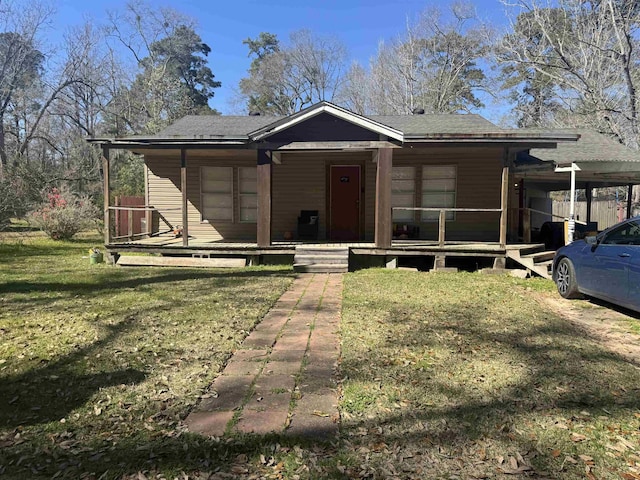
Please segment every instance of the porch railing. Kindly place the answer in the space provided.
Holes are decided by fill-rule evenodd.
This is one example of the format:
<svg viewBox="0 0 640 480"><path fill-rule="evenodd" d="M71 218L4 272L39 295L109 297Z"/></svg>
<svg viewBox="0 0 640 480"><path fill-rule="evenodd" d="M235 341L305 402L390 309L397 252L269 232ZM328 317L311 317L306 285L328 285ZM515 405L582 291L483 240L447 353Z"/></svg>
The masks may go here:
<svg viewBox="0 0 640 480"><path fill-rule="evenodd" d="M565 217L548 212L538 210L530 208L519 208L515 209L518 213L522 212L522 235L524 243L531 243L532 230L531 219L531 214L534 213L551 218L552 220L555 219L562 221L566 221L569 220ZM574 223L586 226L588 223L577 220L576 219Z"/></svg>
<svg viewBox="0 0 640 480"><path fill-rule="evenodd" d="M503 210L499 208L485 209L487 208L433 208L411 207L392 207L392 211L408 211L431 212L439 212L438 227L438 245L442 247L446 242L446 215L448 212L461 213L498 212L499 214Z"/></svg>
<svg viewBox="0 0 640 480"><path fill-rule="evenodd" d="M174 231L174 227L158 209L152 206L111 206L107 209L109 213L117 211L124 211L128 212L127 235L110 235L110 240L118 240L125 239L132 240L136 237L154 236L172 232ZM148 215L145 224L146 228L144 232L134 233L133 211L144 211L152 215ZM163 230L153 231L153 220L150 218L153 214L166 225L167 229ZM181 211L181 208L162 208L163 212L172 211ZM104 227L110 229L115 225L111 222L112 216L109 214L109 225Z"/></svg>

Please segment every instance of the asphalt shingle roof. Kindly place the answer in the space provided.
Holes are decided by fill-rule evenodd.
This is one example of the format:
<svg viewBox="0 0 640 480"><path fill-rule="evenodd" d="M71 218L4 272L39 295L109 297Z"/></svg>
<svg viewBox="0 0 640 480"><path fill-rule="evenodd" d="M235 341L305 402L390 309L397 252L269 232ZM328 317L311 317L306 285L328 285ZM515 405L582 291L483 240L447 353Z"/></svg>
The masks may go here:
<svg viewBox="0 0 640 480"><path fill-rule="evenodd" d="M283 118L275 116L225 116L219 115L193 116L184 117L155 135L156 138L166 138L187 139L200 138L204 139L217 138L246 138L249 133L269 125ZM471 114L425 114L421 115L366 116L368 118L400 131L407 136L420 136L438 134L476 134L500 132L504 131L479 115Z"/></svg>
<svg viewBox="0 0 640 480"><path fill-rule="evenodd" d="M552 161L558 164L569 164L575 161L584 162L640 162L640 152L629 148L606 135L590 130L574 128L556 129L555 132L579 134L581 138L576 142L562 142L558 144L556 149L530 149L530 155L545 161ZM550 131L541 129L527 129L522 131L537 133Z"/></svg>

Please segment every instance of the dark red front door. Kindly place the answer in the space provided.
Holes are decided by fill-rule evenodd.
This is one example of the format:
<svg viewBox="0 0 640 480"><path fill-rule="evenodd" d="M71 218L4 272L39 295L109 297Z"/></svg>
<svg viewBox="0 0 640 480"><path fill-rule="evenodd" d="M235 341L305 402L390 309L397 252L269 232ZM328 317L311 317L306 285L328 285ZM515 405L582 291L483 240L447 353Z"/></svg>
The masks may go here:
<svg viewBox="0 0 640 480"><path fill-rule="evenodd" d="M331 166L330 181L330 239L334 241L358 241L360 237L360 166Z"/></svg>

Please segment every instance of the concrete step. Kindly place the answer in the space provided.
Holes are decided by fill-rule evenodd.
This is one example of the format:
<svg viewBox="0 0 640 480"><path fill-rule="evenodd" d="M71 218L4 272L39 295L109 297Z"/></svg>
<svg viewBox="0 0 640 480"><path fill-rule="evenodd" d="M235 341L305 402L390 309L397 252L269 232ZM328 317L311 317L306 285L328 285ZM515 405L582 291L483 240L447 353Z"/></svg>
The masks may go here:
<svg viewBox="0 0 640 480"><path fill-rule="evenodd" d="M294 257L294 263L305 264L344 264L348 264L349 259L347 255L321 255L313 254L315 255L300 254L296 253Z"/></svg>
<svg viewBox="0 0 640 480"><path fill-rule="evenodd" d="M294 271L301 273L344 273L348 272L348 265L342 264L299 264L295 263L294 266Z"/></svg>
<svg viewBox="0 0 640 480"><path fill-rule="evenodd" d="M334 247L312 246L299 245L295 247L296 254L311 255L343 255L348 256L349 252L349 247Z"/></svg>
<svg viewBox="0 0 640 480"><path fill-rule="evenodd" d="M160 257L152 256L119 256L116 266L159 266L182 267L198 267L221 268L237 268L246 266L246 260L243 258L204 258L182 257L174 257L164 256Z"/></svg>

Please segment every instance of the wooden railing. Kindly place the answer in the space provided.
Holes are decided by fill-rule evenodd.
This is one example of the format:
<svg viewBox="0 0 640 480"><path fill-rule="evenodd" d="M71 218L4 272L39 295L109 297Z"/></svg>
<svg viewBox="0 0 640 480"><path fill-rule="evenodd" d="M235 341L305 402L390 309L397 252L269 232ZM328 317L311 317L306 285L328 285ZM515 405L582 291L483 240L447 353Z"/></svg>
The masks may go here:
<svg viewBox="0 0 640 480"><path fill-rule="evenodd" d="M514 210L522 213L522 225L523 229L522 234L524 244L525 243L531 243L531 236L532 232L531 221L531 214L534 213L541 215L546 216L552 219L557 219L561 221L569 220L565 217L561 216L548 212L546 212L530 208L518 208ZM575 223L582 225L587 225L587 223L575 219Z"/></svg>
<svg viewBox="0 0 640 480"><path fill-rule="evenodd" d="M496 212L501 213L503 209L497 208L490 209L476 208L431 208L409 207L393 207L391 211L408 211L431 212L439 212L438 245L442 247L446 242L445 238L446 236L446 216L447 212L461 213L463 212L467 213L486 212Z"/></svg>
<svg viewBox="0 0 640 480"><path fill-rule="evenodd" d="M111 240L127 239L132 240L137 237L153 236L173 232L175 227L162 215L158 209L152 206L110 206L108 209L109 213L117 211L125 211L129 212L128 216L127 235L110 236ZM167 230L153 232L153 221L150 220L151 215L147 215L146 227L146 231L137 233L134 233L133 212L135 211L143 211L156 214L161 221L167 226ZM163 208L163 212L176 210L180 212L181 208ZM113 225L110 220L109 225L104 227L110 229ZM109 214L109 220L113 217Z"/></svg>

